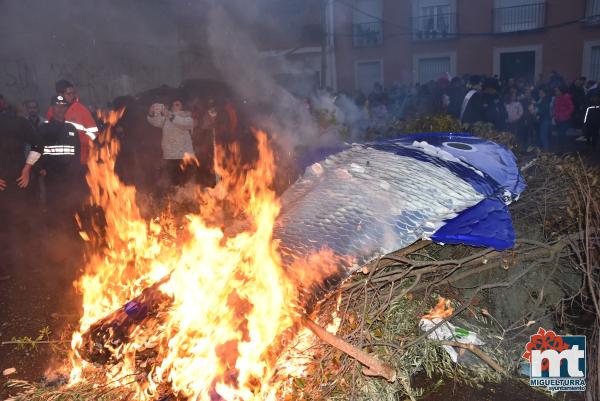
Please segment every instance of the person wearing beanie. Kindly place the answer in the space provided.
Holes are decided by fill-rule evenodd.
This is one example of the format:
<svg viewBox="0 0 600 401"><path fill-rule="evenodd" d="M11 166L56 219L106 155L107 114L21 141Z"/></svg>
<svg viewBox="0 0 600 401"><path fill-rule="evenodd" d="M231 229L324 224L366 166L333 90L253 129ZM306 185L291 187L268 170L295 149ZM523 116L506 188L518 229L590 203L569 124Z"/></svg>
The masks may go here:
<svg viewBox="0 0 600 401"><path fill-rule="evenodd" d="M99 130L91 113L86 106L80 102L74 85L70 82L66 80L58 80L55 85L56 93L61 96L67 101L68 107L65 116L65 120L73 125L77 130L81 148L80 157L80 163L85 166L90 155L90 149L93 145L93 142L96 138ZM52 117L53 107L51 106L46 116L49 121Z"/></svg>

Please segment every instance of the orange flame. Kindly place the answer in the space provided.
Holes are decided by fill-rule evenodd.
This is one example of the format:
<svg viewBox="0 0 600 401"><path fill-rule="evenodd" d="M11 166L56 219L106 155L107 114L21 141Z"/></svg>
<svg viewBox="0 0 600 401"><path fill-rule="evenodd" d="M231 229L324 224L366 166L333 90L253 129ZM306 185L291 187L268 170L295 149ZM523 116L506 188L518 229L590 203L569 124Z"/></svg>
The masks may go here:
<svg viewBox="0 0 600 401"><path fill-rule="evenodd" d="M311 267L284 270L272 232L281 205L271 187L274 176L274 157L265 133L256 132L259 158L253 166L242 165L238 146L216 149L215 170L221 179L215 188L198 193L199 215L187 215L184 227L178 227L172 215L147 221L143 219L136 205L135 188L123 184L115 173L115 157L119 150L119 145L108 129L89 161L88 183L91 191L90 203L103 208L106 224L87 235L92 245L84 273L76 285L83 295L83 313L78 331L72 336L71 383L83 381L93 366L82 358L83 335L92 324L119 308L146 288L167 276L159 290L172 298L172 304L151 323L142 324L133 331L125 344L114 350L116 364L106 371L106 384L116 386L131 382L131 376L136 378L134 400L151 400L168 388L174 395L191 400L257 400L272 397L278 386L273 380L278 340L298 322L302 296L298 288L308 288L335 271L339 258L325 250L298 262ZM240 219L245 229L227 235L225 229ZM151 350L153 365L148 367L140 356ZM111 121L117 121L118 115L109 115Z"/></svg>
<svg viewBox="0 0 600 401"><path fill-rule="evenodd" d="M423 319L427 319L432 320L436 318L442 319L446 319L452 316L454 310L451 305L451 301L442 297L441 296L436 306L430 310L428 314L422 316Z"/></svg>

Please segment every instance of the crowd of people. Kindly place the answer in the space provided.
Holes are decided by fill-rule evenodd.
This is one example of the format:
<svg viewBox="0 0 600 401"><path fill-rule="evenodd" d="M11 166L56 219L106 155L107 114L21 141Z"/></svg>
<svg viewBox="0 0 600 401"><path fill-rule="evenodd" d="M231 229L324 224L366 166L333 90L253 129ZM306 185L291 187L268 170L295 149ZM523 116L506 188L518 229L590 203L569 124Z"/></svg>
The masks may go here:
<svg viewBox="0 0 600 401"><path fill-rule="evenodd" d="M36 100L26 100L20 108L15 108L0 95L0 219L2 223L1 240L2 244L0 274L10 271L27 256L38 255L46 241L33 241L34 238L54 237L57 241L66 233L70 233L72 239L76 233L74 216L81 204L86 193L85 170L90 150L98 132L96 121L86 106L80 103L73 85L69 81L62 80L56 83L56 94L50 100L50 107L43 116Z"/></svg>
<svg viewBox="0 0 600 401"><path fill-rule="evenodd" d="M89 190L85 179L88 161L102 122L78 98L75 86L66 80L56 82L56 94L51 98L49 110L43 116L37 101L29 99L16 108L0 95L0 220L3 224L0 242L4 242L2 258L9 265L16 264L15 249L23 249L22 239L29 240L40 228L51 232L46 235L70 233L72 242L78 231L74 216L89 214L82 206ZM215 100L174 95L157 97L163 101L152 104L144 113L148 124L144 124L133 106L130 120L145 137L136 136L129 132L124 135L122 165L131 167L131 154L127 152L127 135L132 134L136 137L135 153L144 159L144 174L152 177L151 194L163 199L166 193L191 181L204 187L214 186L218 178L214 171L213 160L216 142L237 131L237 114L229 100L216 104ZM161 161L142 153L145 148L143 141L152 143L152 152L160 153ZM122 122L116 128L116 135L124 134ZM0 270L4 270L5 264L0 262ZM151 133L156 126L156 135ZM123 124L129 119L122 119Z"/></svg>
<svg viewBox="0 0 600 401"><path fill-rule="evenodd" d="M13 205L26 205L29 211L37 207L49 211L48 215L68 223L85 195L85 175L91 147L103 122L79 101L74 85L66 80L56 82L56 95L51 98L50 107L44 117L40 113L40 106L36 100L27 100L19 107L12 106L0 95L0 211L3 215L14 209ZM226 97L218 100L209 96L205 98L176 89L167 94L163 93L148 95L156 101L143 111L146 116L139 116L139 106L149 99L134 101L127 104L112 104L114 109L125 109L125 114L114 129L121 140L121 154L117 167L124 167L119 171L137 185L134 169L152 178L151 188L143 188L160 198L173 189L191 182L206 187L214 186L218 178L214 171L213 162L217 143L225 148L239 130L238 116L231 100ZM139 168L134 161L138 158L144 159ZM125 96L125 103L133 98Z"/></svg>
<svg viewBox="0 0 600 401"><path fill-rule="evenodd" d="M525 150L532 145L560 152L567 149L567 133L579 129L591 146L597 146L600 127L600 90L598 83L582 77L569 84L559 74L553 73L549 78L530 85L523 79L500 80L494 77L468 76L450 78L445 76L438 80L412 86L396 84L387 89L376 83L370 95L340 96L359 117L349 122L362 132L368 127L384 127L396 120L404 120L441 113L453 116L467 128L479 122L491 123L497 130L513 132ZM40 114L40 105L34 100L26 100L17 111L0 94L0 219L9 230L23 226L18 220L37 209L48 211L46 218L55 229L73 222L73 216L86 194L85 174L91 147L101 124L85 105L80 102L74 85L66 80L56 82L56 92L45 115ZM178 96L162 97L160 101L147 103L143 111L147 124L141 129L144 140L138 138L129 157L123 157L126 161L135 159L150 137L161 138L147 150L157 153L155 158L144 155L143 176L153 176L148 187L161 197L169 190L192 181L205 187L214 186L218 178L213 169L216 143L235 135L240 129L235 107L226 96L217 103L212 98L202 99L197 96L182 96L180 91ZM131 121L131 126L139 126L140 115ZM153 126L160 135L146 136ZM149 159L156 176L148 167ZM156 164L158 156L163 160Z"/></svg>
<svg viewBox="0 0 600 401"><path fill-rule="evenodd" d="M40 192L44 206L53 211L52 216L60 216L60 212L70 210L70 206L79 202L84 184L84 173L92 142L96 139L98 132L97 122L86 106L80 103L73 84L65 80L56 82L56 95L52 96L49 108L44 117L40 113L40 106L36 100L26 100L20 110L13 107L0 95L0 144L1 148L0 171L1 211L10 210L14 204L25 204L24 195L31 195L30 182L39 178L45 188Z"/></svg>
<svg viewBox="0 0 600 401"><path fill-rule="evenodd" d="M353 97L355 104L360 108L368 111L368 116L371 126L385 126L394 120L403 120L442 113L450 114L468 127L480 122L493 124L496 130L512 132L525 149L531 146L538 146L544 149L561 152L567 149L567 132L579 129L581 134L592 147L597 147L600 126L600 92L598 82L581 77L577 78L569 85L560 74L553 72L548 79L541 78L534 84L530 84L524 79L513 79L501 80L496 77L473 75L458 76L451 78L445 75L438 80L412 86L395 83L386 90L381 84L375 83L371 92L367 96L360 92ZM551 140L556 132L556 140Z"/></svg>

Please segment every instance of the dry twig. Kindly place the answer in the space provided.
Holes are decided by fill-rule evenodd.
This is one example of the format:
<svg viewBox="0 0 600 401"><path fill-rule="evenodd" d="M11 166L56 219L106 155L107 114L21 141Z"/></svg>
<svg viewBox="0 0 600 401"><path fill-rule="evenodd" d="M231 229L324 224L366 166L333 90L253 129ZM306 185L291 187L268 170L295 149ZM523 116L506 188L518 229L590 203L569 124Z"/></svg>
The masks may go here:
<svg viewBox="0 0 600 401"><path fill-rule="evenodd" d="M304 324L316 335L322 340L350 356L358 361L366 367L363 371L366 376L382 377L391 382L396 381L397 375L395 370L389 365L373 357L367 353L352 345L340 338L330 333L311 320L307 318L304 320Z"/></svg>
<svg viewBox="0 0 600 401"><path fill-rule="evenodd" d="M466 344L454 341L440 341L440 344L455 347L462 348L470 351L491 367L493 369L500 374L505 375L506 371L497 363L489 356L476 346L472 344Z"/></svg>

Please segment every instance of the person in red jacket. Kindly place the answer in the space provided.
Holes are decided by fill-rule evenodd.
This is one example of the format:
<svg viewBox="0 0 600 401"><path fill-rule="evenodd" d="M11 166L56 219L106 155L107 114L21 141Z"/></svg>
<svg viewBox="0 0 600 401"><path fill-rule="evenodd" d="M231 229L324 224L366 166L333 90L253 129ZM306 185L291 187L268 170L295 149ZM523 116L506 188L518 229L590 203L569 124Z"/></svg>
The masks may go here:
<svg viewBox="0 0 600 401"><path fill-rule="evenodd" d="M95 121L89 110L80 102L73 84L66 80L61 80L56 83L56 89L57 95L63 96L69 104L65 117L65 121L73 125L78 131L81 148L80 157L80 161L82 165L86 164L89 157L91 147L98 134L98 129ZM51 121L53 112L51 107L48 111L46 118Z"/></svg>
<svg viewBox="0 0 600 401"><path fill-rule="evenodd" d="M556 126L560 150L563 150L566 142L566 131L570 128L572 116L575 110L574 104L566 86L563 85L555 88L555 97L553 109L553 116Z"/></svg>

